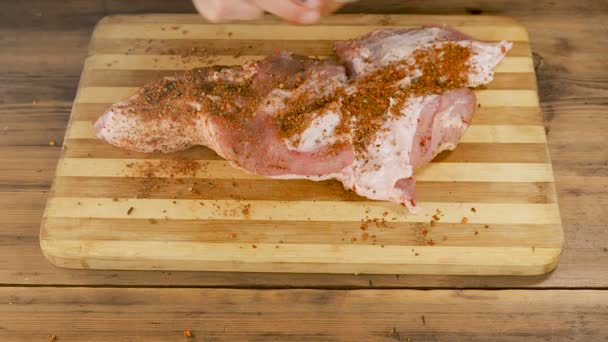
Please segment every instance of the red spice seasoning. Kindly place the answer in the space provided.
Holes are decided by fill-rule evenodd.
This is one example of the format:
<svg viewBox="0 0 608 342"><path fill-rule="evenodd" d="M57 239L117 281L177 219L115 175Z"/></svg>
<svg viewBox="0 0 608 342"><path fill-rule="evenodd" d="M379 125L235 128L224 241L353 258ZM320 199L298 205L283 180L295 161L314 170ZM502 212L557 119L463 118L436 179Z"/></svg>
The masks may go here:
<svg viewBox="0 0 608 342"><path fill-rule="evenodd" d="M189 338L193 337L193 334L191 330L184 330L183 334L185 338L186 337Z"/></svg>

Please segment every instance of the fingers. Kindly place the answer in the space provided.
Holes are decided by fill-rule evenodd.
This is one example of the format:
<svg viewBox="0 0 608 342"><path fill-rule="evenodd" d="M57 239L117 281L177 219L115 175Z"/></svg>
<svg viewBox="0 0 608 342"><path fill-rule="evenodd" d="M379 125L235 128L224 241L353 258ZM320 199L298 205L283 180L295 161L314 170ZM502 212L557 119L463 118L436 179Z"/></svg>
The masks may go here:
<svg viewBox="0 0 608 342"><path fill-rule="evenodd" d="M310 24L319 20L320 16L318 9L320 2L317 0L296 1L280 0L250 0L251 3L258 6L262 9L274 14L289 21L302 24Z"/></svg>
<svg viewBox="0 0 608 342"><path fill-rule="evenodd" d="M192 0L197 10L207 19L212 22L218 22L234 20L251 20L257 18L263 14L263 10L246 0Z"/></svg>

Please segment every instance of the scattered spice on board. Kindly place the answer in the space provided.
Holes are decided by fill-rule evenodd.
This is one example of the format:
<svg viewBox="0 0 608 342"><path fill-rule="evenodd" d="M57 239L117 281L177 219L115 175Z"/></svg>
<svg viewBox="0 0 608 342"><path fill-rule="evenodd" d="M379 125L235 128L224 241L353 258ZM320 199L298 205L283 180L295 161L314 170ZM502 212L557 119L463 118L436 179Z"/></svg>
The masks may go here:
<svg viewBox="0 0 608 342"><path fill-rule="evenodd" d="M49 340L50 342L54 342L57 341L57 336L53 334L49 335Z"/></svg>
<svg viewBox="0 0 608 342"><path fill-rule="evenodd" d="M368 240L370 236L369 235L368 233L362 233L362 236L361 237L363 241L364 241Z"/></svg>
<svg viewBox="0 0 608 342"><path fill-rule="evenodd" d="M472 211L470 212L476 213L476 210L473 206L470 210Z"/></svg>
<svg viewBox="0 0 608 342"><path fill-rule="evenodd" d="M155 219L150 218L149 220L148 218L149 223L152 224L156 224L159 222Z"/></svg>
<svg viewBox="0 0 608 342"><path fill-rule="evenodd" d="M230 233L230 238L232 239L236 239L237 238L237 234L235 233Z"/></svg>
<svg viewBox="0 0 608 342"><path fill-rule="evenodd" d="M430 220L430 225L431 227L435 227L436 225L436 221L434 220Z"/></svg>
<svg viewBox="0 0 608 342"><path fill-rule="evenodd" d="M367 221L363 220L362 221L360 228L361 230L365 230L364 231L368 229L369 225L369 223Z"/></svg>
<svg viewBox="0 0 608 342"><path fill-rule="evenodd" d="M251 204L244 204L246 205L242 205L242 209L241 211L243 215L245 218L249 218L250 216L250 212Z"/></svg>
<svg viewBox="0 0 608 342"><path fill-rule="evenodd" d="M479 235L479 231L475 230L474 235Z"/></svg>
<svg viewBox="0 0 608 342"><path fill-rule="evenodd" d="M432 246L436 245L434 244L436 243L432 240L434 239L429 239L428 241L427 239L427 245Z"/></svg>
<svg viewBox="0 0 608 342"><path fill-rule="evenodd" d="M489 228L489 225L484 225L484 228L487 228L485 229Z"/></svg>
<svg viewBox="0 0 608 342"><path fill-rule="evenodd" d="M56 140L55 139L51 139L48 144L51 146L56 146L57 144Z"/></svg>
<svg viewBox="0 0 608 342"><path fill-rule="evenodd" d="M250 246L255 249L257 248L257 245L253 244Z"/></svg>
<svg viewBox="0 0 608 342"><path fill-rule="evenodd" d="M130 207L127 211L127 215L129 215L133 212L134 208L135 207Z"/></svg>
<svg viewBox="0 0 608 342"><path fill-rule="evenodd" d="M183 334L185 338L186 337L189 338L193 337L193 335L192 331L188 329L189 330L184 330Z"/></svg>
<svg viewBox="0 0 608 342"><path fill-rule="evenodd" d="M428 230L427 229L423 229L422 231L422 235L425 236L429 235L428 234Z"/></svg>
<svg viewBox="0 0 608 342"><path fill-rule="evenodd" d="M468 222L468 218L466 217L462 217L461 222L463 224L467 223Z"/></svg>
<svg viewBox="0 0 608 342"><path fill-rule="evenodd" d="M436 221L440 221L440 217L436 214L432 216L433 220Z"/></svg>

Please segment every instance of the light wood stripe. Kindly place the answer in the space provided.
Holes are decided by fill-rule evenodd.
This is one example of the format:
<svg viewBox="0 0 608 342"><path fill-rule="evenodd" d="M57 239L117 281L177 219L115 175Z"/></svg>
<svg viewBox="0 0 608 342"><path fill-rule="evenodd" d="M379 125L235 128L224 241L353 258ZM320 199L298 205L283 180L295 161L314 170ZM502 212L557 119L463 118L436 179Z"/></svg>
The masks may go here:
<svg viewBox="0 0 608 342"><path fill-rule="evenodd" d="M333 54L333 47L334 41L328 40L273 40L229 39L111 39L98 38L91 42L90 55L99 54L148 54L152 53L167 54L174 50L187 51L194 47L203 47L211 55L269 55L281 50L290 51L296 54L321 56ZM528 43L515 41L511 50L507 55L511 57L530 57L531 53Z"/></svg>
<svg viewBox="0 0 608 342"><path fill-rule="evenodd" d="M254 248L248 244L180 242L107 241L41 240L41 247L55 265L71 268L150 270L146 265L153 264L155 270L187 270L264 272L395 274L443 274L490 275L497 274L528 275L547 273L555 267L562 248L537 248L533 250L529 247L460 247L398 246L332 245L286 245L277 251L274 244L261 244Z"/></svg>
<svg viewBox="0 0 608 342"><path fill-rule="evenodd" d="M466 131L460 142L463 143L542 143L546 142L546 136L543 126L528 126L520 125L516 126L502 125L476 125L474 122Z"/></svg>
<svg viewBox="0 0 608 342"><path fill-rule="evenodd" d="M211 38L236 39L308 40L316 40L320 39L337 41L355 38L377 29L398 28L409 27L413 28L420 27L420 25L405 26L359 25L335 25L330 27L322 25L306 26L301 26L285 24L260 25L240 24L182 24L178 26L163 24L138 24L119 23L110 25L100 25L95 29L94 39L106 38L113 39L133 38L148 39L207 39ZM488 25L480 26L456 25L452 27L479 40L495 41L499 40L522 41L528 41L528 32L521 26L494 26Z"/></svg>
<svg viewBox="0 0 608 342"><path fill-rule="evenodd" d="M553 176L551 164L547 163L510 163L506 164L498 163L429 163L415 172L417 181L447 181L458 182L462 181L495 182L553 182Z"/></svg>
<svg viewBox="0 0 608 342"><path fill-rule="evenodd" d="M407 209L397 204L383 201L368 202L320 201L243 201L235 200L135 199L131 198L115 200L108 198L63 198L57 197L49 200L44 217L88 218L141 219L232 220L271 220L294 221L347 221L360 222L368 218L381 218L385 211L388 217L397 222L428 222L438 208L442 211L441 221L447 223L460 223L463 217L467 217L470 224L560 224L558 203L540 204L486 203L462 203L422 202L418 204L422 211L417 214L408 213ZM475 207L478 212L472 217L470 207ZM243 215L243 209L248 205L248 213Z"/></svg>
<svg viewBox="0 0 608 342"><path fill-rule="evenodd" d="M541 109L538 107L501 107L481 106L475 109L475 113L473 119L473 124L504 125L536 125L543 126ZM94 121L108 109L114 103L108 102L106 103L75 103L71 118L74 121Z"/></svg>
<svg viewBox="0 0 608 342"><path fill-rule="evenodd" d="M477 97L477 103L482 106L520 107L533 107L539 105L537 95L535 90L474 90ZM125 99L138 91L139 87L81 87L75 101L79 103L115 103Z"/></svg>
<svg viewBox="0 0 608 342"><path fill-rule="evenodd" d="M417 181L431 181L512 182L553 182L551 164L545 163L431 163L416 171ZM143 161L136 159L116 159L64 158L58 163L57 176L88 177L141 177L142 171L137 168ZM181 177L209 179L263 179L264 177L244 172L231 166L227 161L219 160L200 161L202 167L196 171L194 176L185 174ZM160 169L156 176L160 178L171 177L168 172ZM145 160L150 165L160 165L160 160ZM174 173L175 178L181 176ZM130 163L133 167L127 167Z"/></svg>
<svg viewBox="0 0 608 342"><path fill-rule="evenodd" d="M232 55L191 56L185 57L178 55L135 55L113 54L98 54L87 58L85 65L85 69L117 70L185 70L217 64L222 65L238 65L253 61L261 60L267 56L261 55L245 55L236 57ZM531 57L505 57L498 66L494 69L495 73L529 73L534 72L533 63Z"/></svg>
<svg viewBox="0 0 608 342"><path fill-rule="evenodd" d="M521 125L517 126L499 125L477 125L473 124L467 130L461 141L464 143L544 143L546 140L544 129L542 126L525 126ZM76 121L71 124L66 136L69 139L95 139L91 121Z"/></svg>
<svg viewBox="0 0 608 342"><path fill-rule="evenodd" d="M58 177L55 182L54 196L59 197L153 198L160 199L171 199L175 198L219 200L224 199L254 200L343 201L370 201L353 192L345 190L342 184L335 180L316 182L305 180L245 179L208 179L203 181L195 179L154 178L112 177L84 177ZM442 182L418 181L415 190L417 200L431 202L539 203L551 203L556 201L552 182L510 182L506 183L486 182Z"/></svg>
<svg viewBox="0 0 608 342"><path fill-rule="evenodd" d="M166 220L132 219L128 221L117 219L83 218L47 218L41 234L41 239L66 240L120 240L143 241L184 241L218 243L232 243L293 244L380 245L425 246L431 239L438 248L445 246L498 246L502 247L513 246L558 247L562 242L562 237L558 234L553 234L556 226L549 224L518 225L514 224L505 225L495 224L490 226L482 224L438 223L432 228L428 222L421 223L389 221L383 225L377 226L372 222L365 232L373 238L363 239L360 222L312 221L266 221L212 220L203 221L183 220ZM113 229L107 229L110 224Z"/></svg>

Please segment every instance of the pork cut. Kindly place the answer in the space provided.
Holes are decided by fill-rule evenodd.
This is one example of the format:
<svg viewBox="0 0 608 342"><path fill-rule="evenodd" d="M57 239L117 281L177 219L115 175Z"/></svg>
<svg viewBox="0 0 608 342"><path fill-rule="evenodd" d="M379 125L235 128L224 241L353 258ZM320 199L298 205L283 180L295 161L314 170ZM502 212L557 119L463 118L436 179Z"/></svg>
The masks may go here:
<svg viewBox="0 0 608 342"><path fill-rule="evenodd" d="M441 151L455 148L471 121L476 102L472 88L488 84L493 78L493 69L512 47L510 42L492 43L477 41L464 34L445 27L429 27L418 29L378 30L356 39L335 43L336 59L318 59L281 52L259 61L237 66L215 66L192 70L175 77L167 77L146 85L135 95L112 106L93 126L98 137L118 147L139 152L174 152L198 145L208 146L238 169L272 178L323 180L334 178L343 183L344 187L370 199L394 201L414 210L415 170L430 161Z"/></svg>

